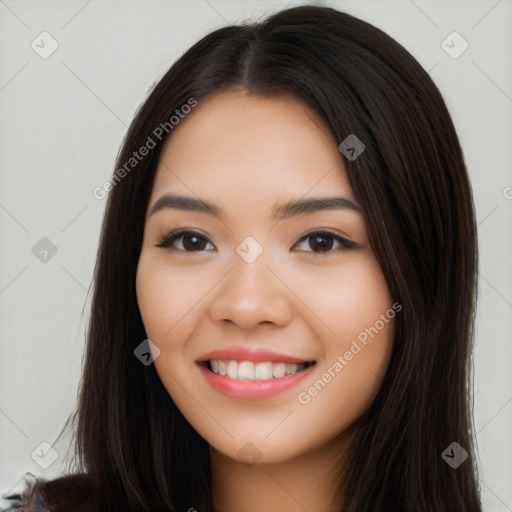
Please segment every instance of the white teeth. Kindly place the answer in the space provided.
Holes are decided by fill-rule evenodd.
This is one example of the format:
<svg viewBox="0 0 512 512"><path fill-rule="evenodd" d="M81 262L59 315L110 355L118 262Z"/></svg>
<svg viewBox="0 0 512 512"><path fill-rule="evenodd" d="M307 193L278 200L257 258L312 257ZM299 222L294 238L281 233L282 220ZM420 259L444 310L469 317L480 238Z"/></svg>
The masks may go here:
<svg viewBox="0 0 512 512"><path fill-rule="evenodd" d="M238 365L236 361L232 360L231 360L227 363L227 367L226 371L227 375L231 378L238 378Z"/></svg>
<svg viewBox="0 0 512 512"><path fill-rule="evenodd" d="M296 364L292 364L286 363L285 368L285 376L293 374L297 372L297 369L298 365Z"/></svg>
<svg viewBox="0 0 512 512"><path fill-rule="evenodd" d="M273 377L276 378L281 378L285 376L285 363L279 363L275 365L273 369Z"/></svg>
<svg viewBox="0 0 512 512"><path fill-rule="evenodd" d="M264 362L262 363L256 363L255 368L256 380L268 380L273 378L272 369L272 363L268 362Z"/></svg>
<svg viewBox="0 0 512 512"><path fill-rule="evenodd" d="M280 378L297 373L305 368L305 364L262 362L254 363L250 361L242 361L217 359L209 361L211 371L215 373L235 379L246 380L256 380L260 381L269 380L273 378Z"/></svg>
<svg viewBox="0 0 512 512"><path fill-rule="evenodd" d="M242 361L238 366L238 377L239 379L248 380L254 380L255 378L255 368L253 363L248 361Z"/></svg>

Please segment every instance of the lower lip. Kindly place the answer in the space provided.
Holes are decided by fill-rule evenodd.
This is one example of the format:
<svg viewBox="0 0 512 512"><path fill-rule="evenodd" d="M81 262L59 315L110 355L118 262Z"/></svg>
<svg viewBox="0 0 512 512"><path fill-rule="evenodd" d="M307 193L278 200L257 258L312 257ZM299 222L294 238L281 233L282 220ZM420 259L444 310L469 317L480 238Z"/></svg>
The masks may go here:
<svg viewBox="0 0 512 512"><path fill-rule="evenodd" d="M214 373L201 364L199 366L208 383L216 390L226 395L237 398L248 399L258 399L270 397L278 394L296 385L305 379L314 370L315 364L295 374L286 376L281 378L273 378L268 380L258 381L253 381L236 379Z"/></svg>

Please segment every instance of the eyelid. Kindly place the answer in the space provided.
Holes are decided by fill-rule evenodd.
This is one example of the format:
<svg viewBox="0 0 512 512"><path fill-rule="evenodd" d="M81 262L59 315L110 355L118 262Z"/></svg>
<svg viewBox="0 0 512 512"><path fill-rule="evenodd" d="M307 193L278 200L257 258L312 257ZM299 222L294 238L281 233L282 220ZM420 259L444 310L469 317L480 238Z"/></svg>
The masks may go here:
<svg viewBox="0 0 512 512"><path fill-rule="evenodd" d="M341 250L349 250L357 247L357 244L344 236L340 235L337 233L327 229L323 229L319 228L321 229L316 229L309 232L300 238L298 242L294 246L294 247L303 241L314 235L326 235L333 238L341 247L341 248L324 252L304 251L299 252L305 252L315 254L319 256L324 256L335 253Z"/></svg>
<svg viewBox="0 0 512 512"><path fill-rule="evenodd" d="M162 248L170 250L178 250L178 249L171 247L171 243L175 241L180 239L183 235L193 235L208 242L213 244L207 235L202 234L201 232L194 229L186 228L182 228L173 230L164 235L160 241L156 246ZM180 250L180 252L188 253L199 252L205 252L203 251L186 251Z"/></svg>
<svg viewBox="0 0 512 512"><path fill-rule="evenodd" d="M326 256L330 254L335 253L341 250L345 251L358 247L358 244L339 234L328 229L316 228L303 235L294 245L294 247L306 240L313 235L326 235L337 241L341 248L324 252L306 251L298 251L309 253L320 256ZM194 229L186 228L182 228L171 231L161 239L161 241L155 246L170 250L177 250L184 253L195 253L212 252L203 250L197 251L185 251L171 246L172 243L186 235L192 235L213 244L208 236Z"/></svg>

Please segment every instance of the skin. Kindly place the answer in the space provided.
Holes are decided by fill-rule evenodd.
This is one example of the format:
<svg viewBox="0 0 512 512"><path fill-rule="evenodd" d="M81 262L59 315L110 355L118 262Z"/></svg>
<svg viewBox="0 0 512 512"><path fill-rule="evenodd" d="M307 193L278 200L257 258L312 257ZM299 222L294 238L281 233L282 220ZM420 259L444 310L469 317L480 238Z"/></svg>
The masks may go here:
<svg viewBox="0 0 512 512"><path fill-rule="evenodd" d="M333 511L341 499L335 493L337 467L351 438L358 419L368 409L379 388L388 365L393 335L393 320L388 320L375 336L342 368L308 403L300 403L298 394L306 391L346 353L357 336L393 307L389 289L369 244L363 214L347 209L321 210L276 222L269 217L273 206L295 199L342 196L356 203L336 141L321 120L308 106L290 96L262 97L239 90L212 94L175 127L162 151L147 211L143 243L136 278L137 298L147 336L161 352L153 363L166 389L189 422L210 444L215 511ZM271 349L288 355L317 361L312 373L298 385L269 398L254 400L229 397L210 387L196 363L207 352L235 345ZM164 194L170 192L210 201L226 210L223 218L203 212L164 208L150 215L154 203ZM171 230L190 228L201 236L198 246L179 238L171 249L156 246ZM254 262L248 264L235 250L248 235L254 238L264 250ZM324 248L306 235L319 230L332 232L358 244L348 250L329 237ZM253 463L242 461L249 452Z"/></svg>

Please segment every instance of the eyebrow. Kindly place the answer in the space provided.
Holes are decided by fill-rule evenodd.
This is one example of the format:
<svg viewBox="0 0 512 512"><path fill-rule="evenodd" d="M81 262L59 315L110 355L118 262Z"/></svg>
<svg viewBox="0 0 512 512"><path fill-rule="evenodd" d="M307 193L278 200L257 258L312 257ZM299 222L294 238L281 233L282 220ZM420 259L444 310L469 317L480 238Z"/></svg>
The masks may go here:
<svg viewBox="0 0 512 512"><path fill-rule="evenodd" d="M320 197L318 198L310 198L290 201L280 205L275 205L272 209L272 220L283 220L304 214L308 214L319 211L328 210L349 210L362 213L361 207L353 201L343 197ZM159 211L165 208L169 208L187 211L194 211L201 212L216 216L221 219L225 217L225 211L220 207L207 201L192 197L172 194L165 194L156 201L150 211L150 216Z"/></svg>

